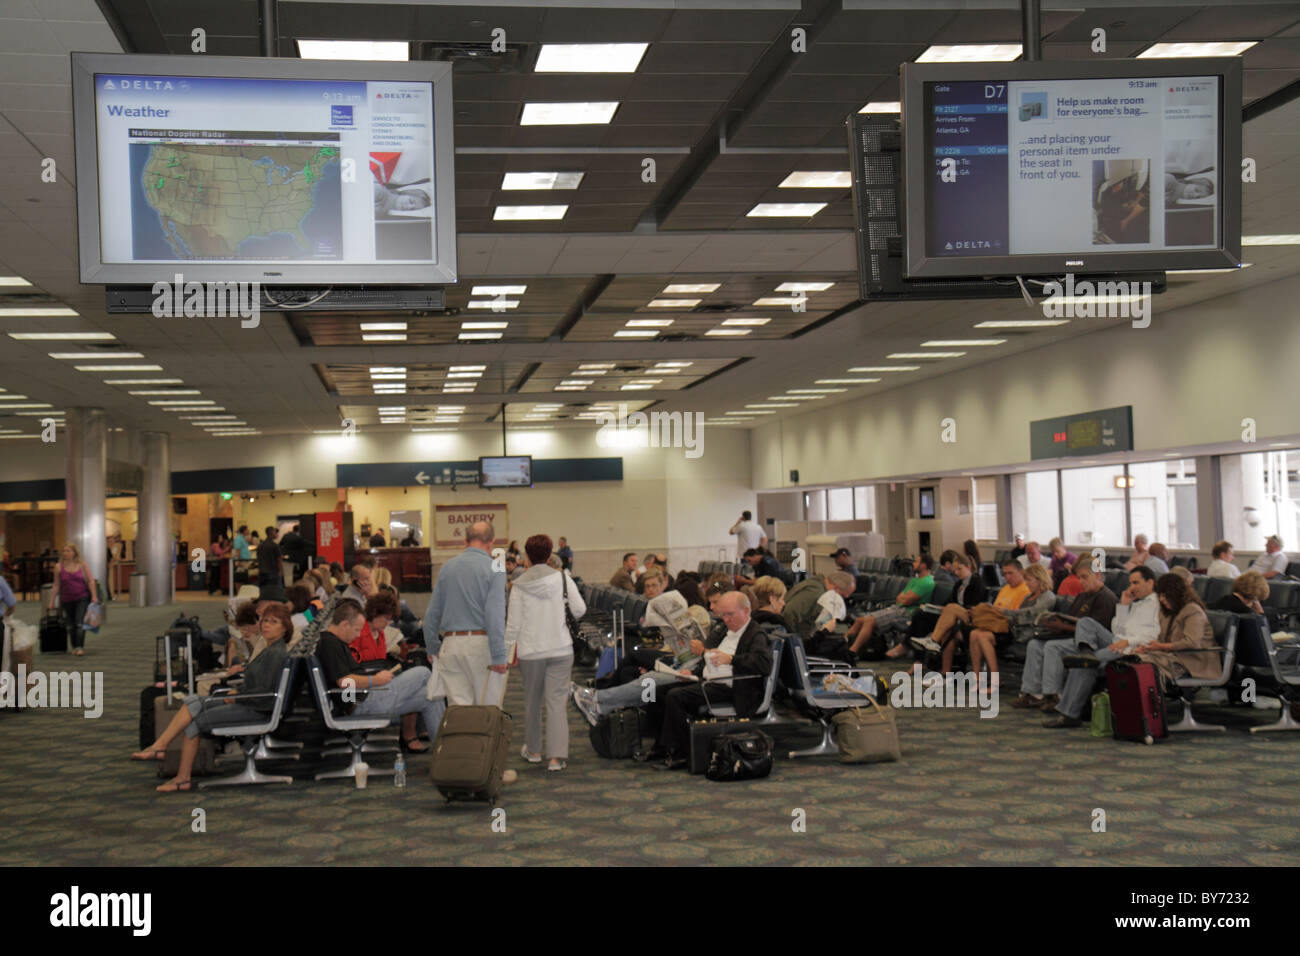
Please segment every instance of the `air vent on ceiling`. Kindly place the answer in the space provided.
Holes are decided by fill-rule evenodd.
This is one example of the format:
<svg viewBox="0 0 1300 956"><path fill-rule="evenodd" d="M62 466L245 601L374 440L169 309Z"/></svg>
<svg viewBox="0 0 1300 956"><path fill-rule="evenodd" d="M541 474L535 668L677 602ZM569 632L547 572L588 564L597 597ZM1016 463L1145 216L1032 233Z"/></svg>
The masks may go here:
<svg viewBox="0 0 1300 956"><path fill-rule="evenodd" d="M659 336L658 341L665 342L690 342L699 341L699 336L686 333L666 333Z"/></svg>
<svg viewBox="0 0 1300 956"><path fill-rule="evenodd" d="M526 48L524 44L506 44L505 51L497 52L492 49L492 42L438 43L430 45L424 59L454 63L461 71L476 72L518 72L523 60Z"/></svg>
<svg viewBox="0 0 1300 956"><path fill-rule="evenodd" d="M742 307L738 304L730 303L706 303L694 307L690 312L694 313L710 314L736 312Z"/></svg>

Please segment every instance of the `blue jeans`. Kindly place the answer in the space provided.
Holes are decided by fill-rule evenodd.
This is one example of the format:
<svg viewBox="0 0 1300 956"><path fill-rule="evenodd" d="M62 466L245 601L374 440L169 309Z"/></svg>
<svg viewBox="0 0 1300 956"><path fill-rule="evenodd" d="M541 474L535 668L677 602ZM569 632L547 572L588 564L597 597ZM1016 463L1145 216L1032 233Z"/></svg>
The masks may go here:
<svg viewBox="0 0 1300 956"><path fill-rule="evenodd" d="M618 686L596 691L596 697L600 712L607 713L613 710L626 707L643 707L648 701L643 700L643 680L650 678L653 682L655 695L651 700L656 700L665 693L666 689L681 682L677 676L655 671L649 671L637 678Z"/></svg>
<svg viewBox="0 0 1300 956"><path fill-rule="evenodd" d="M1096 651L1096 657L1103 663L1101 667L1074 668L1069 670L1059 704L1056 709L1060 713L1078 720L1094 691L1097 681L1104 676L1106 663L1122 656L1130 651L1114 652L1104 649Z"/></svg>
<svg viewBox="0 0 1300 956"><path fill-rule="evenodd" d="M431 739L436 736L446 705L442 698L430 702L426 696L427 683L430 676L430 669L422 666L403 670L388 685L370 692L364 700L360 701L352 712L354 716L391 716L395 723L405 714L414 713L420 714Z"/></svg>

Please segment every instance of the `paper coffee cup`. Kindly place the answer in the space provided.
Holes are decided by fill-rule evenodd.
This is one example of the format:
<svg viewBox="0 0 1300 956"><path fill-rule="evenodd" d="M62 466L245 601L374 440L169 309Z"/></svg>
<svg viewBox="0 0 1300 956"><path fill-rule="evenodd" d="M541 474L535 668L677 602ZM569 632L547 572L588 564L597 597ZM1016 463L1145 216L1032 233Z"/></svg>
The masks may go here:
<svg viewBox="0 0 1300 956"><path fill-rule="evenodd" d="M355 769L355 780L357 789L366 789L368 781L368 773L369 769L368 764L362 762L357 765Z"/></svg>

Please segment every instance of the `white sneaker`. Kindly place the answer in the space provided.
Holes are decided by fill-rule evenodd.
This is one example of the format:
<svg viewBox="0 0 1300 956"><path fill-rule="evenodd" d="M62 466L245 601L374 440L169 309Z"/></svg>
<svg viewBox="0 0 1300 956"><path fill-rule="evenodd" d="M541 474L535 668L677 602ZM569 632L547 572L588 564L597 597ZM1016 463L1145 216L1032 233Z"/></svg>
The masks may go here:
<svg viewBox="0 0 1300 956"><path fill-rule="evenodd" d="M596 693L588 688L580 688L575 685L572 690L572 700L574 705L586 721L593 727L598 723L599 711L599 706Z"/></svg>
<svg viewBox="0 0 1300 956"><path fill-rule="evenodd" d="M929 637L914 639L914 644L919 646L928 651L935 652L942 652L942 647L940 644Z"/></svg>
<svg viewBox="0 0 1300 956"><path fill-rule="evenodd" d="M543 759L540 754L530 754L527 750L526 742L521 749L521 757L528 762L533 764L540 763Z"/></svg>

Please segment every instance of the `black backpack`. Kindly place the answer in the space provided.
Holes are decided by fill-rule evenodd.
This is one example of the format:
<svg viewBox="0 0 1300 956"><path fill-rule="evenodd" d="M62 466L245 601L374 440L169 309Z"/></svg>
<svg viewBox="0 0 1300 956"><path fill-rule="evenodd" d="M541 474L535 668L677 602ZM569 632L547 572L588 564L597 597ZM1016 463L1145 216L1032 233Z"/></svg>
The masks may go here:
<svg viewBox="0 0 1300 956"><path fill-rule="evenodd" d="M721 734L712 740L712 750L706 776L709 780L727 782L767 777L772 770L774 744L772 738L758 729Z"/></svg>

